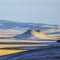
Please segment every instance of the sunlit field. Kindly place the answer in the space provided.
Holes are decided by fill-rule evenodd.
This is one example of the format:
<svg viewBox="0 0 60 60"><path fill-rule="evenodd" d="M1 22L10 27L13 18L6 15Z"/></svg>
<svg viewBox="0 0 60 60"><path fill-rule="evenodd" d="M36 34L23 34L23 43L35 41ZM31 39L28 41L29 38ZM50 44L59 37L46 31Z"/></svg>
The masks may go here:
<svg viewBox="0 0 60 60"><path fill-rule="evenodd" d="M6 50L6 49L4 49L4 48L14 48L14 47L29 47L29 46L48 46L48 44L0 44L0 56L3 56L3 55L13 54L13 53L22 52L27 50L15 50L15 49L12 50L11 49L8 49ZM32 40L13 40L13 39L2 39L0 40L0 43L2 43L2 42L5 43L6 42L6 43L9 43L9 42L12 43L13 42L14 43L15 42L15 43L22 43L22 42L24 43L24 42L27 42L28 43L29 42L29 43L38 43L38 41L35 41L36 40L32 41ZM40 43L41 41L39 41ZM2 49L3 48L3 49Z"/></svg>
<svg viewBox="0 0 60 60"><path fill-rule="evenodd" d="M27 51L25 50L10 50L2 49L4 50L0 49L0 56L11 54L20 52Z"/></svg>

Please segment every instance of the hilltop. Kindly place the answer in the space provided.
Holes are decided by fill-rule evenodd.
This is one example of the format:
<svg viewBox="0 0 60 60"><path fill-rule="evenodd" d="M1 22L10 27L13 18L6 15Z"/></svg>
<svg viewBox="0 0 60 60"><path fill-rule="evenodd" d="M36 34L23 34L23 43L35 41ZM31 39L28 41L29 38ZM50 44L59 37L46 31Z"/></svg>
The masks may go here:
<svg viewBox="0 0 60 60"><path fill-rule="evenodd" d="M37 39L35 40L40 39L53 39L46 34L38 30L29 30L21 34L18 34L12 38L21 39Z"/></svg>

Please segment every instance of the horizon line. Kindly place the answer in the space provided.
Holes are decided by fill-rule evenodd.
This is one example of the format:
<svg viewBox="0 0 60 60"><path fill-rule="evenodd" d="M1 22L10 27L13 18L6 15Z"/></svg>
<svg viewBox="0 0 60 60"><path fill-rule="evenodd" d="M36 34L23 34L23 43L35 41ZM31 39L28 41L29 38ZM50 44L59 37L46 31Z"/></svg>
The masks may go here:
<svg viewBox="0 0 60 60"><path fill-rule="evenodd" d="M43 24L54 25L60 25L58 24L50 24L42 22L26 22L18 21L14 20L16 21L10 20L4 19L6 20L1 19L0 21L3 21L1 20L6 21L7 21L19 23L33 23L40 24L38 23Z"/></svg>

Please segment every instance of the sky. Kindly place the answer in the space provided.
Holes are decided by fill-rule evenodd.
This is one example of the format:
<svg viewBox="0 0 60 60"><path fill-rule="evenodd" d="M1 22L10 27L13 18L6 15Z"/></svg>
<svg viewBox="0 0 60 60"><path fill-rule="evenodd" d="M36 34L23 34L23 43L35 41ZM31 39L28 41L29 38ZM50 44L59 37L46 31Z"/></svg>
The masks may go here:
<svg viewBox="0 0 60 60"><path fill-rule="evenodd" d="M60 0L0 0L0 20L8 20L13 21L24 22L28 22L41 23L52 24L56 24L60 25Z"/></svg>

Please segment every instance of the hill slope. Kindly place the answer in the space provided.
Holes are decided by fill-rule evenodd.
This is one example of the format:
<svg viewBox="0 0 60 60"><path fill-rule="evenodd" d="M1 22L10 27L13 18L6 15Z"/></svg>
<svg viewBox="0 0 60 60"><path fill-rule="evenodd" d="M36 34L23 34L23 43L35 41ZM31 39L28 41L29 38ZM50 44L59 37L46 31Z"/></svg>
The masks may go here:
<svg viewBox="0 0 60 60"><path fill-rule="evenodd" d="M29 30L23 33L24 34L19 34L15 36L14 37L14 38L21 39L50 39L50 37L46 34L45 34L42 32L35 30Z"/></svg>

